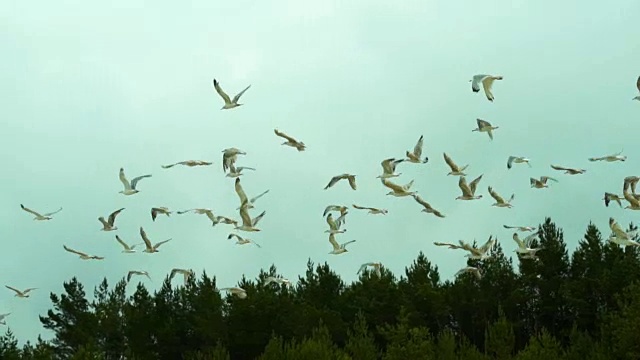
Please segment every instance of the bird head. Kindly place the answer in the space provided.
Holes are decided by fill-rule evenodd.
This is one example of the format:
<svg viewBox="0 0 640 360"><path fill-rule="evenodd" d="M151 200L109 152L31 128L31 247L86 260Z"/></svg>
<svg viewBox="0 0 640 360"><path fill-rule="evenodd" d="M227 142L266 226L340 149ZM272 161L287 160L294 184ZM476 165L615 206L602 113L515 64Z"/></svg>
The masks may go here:
<svg viewBox="0 0 640 360"><path fill-rule="evenodd" d="M621 156L618 158L622 161L626 161L627 157L628 156Z"/></svg>
<svg viewBox="0 0 640 360"><path fill-rule="evenodd" d="M423 161L424 163L428 163L429 159L426 155Z"/></svg>

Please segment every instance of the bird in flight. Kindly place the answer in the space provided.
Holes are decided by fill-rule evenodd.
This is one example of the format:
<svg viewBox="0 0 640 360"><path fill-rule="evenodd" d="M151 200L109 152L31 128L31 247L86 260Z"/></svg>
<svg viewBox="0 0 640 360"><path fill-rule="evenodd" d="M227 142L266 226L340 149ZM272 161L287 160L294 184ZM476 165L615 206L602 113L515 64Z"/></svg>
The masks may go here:
<svg viewBox="0 0 640 360"><path fill-rule="evenodd" d="M486 96L489 101L493 102L494 98L492 91L492 85L495 80L503 80L503 76L497 76L482 74L474 75L471 81L472 83L472 90L475 94L480 91L480 84L481 82Z"/></svg>
<svg viewBox="0 0 640 360"><path fill-rule="evenodd" d="M68 252L73 253L79 255L79 258L83 260L102 260L105 258L98 256L90 255L70 248L65 245L63 245L64 250Z"/></svg>
<svg viewBox="0 0 640 360"><path fill-rule="evenodd" d="M122 252L123 253L135 253L136 251L134 250L136 246L142 244L142 243L131 245L133 246L130 246L126 243L117 235L115 237L118 242L122 245L124 249Z"/></svg>
<svg viewBox="0 0 640 360"><path fill-rule="evenodd" d="M239 287L229 287L227 288L222 288L217 290L220 291L227 291L233 295L234 295L241 299L245 299L247 296L246 290L243 289Z"/></svg>
<svg viewBox="0 0 640 360"><path fill-rule="evenodd" d="M346 232L346 229L340 230L342 223L334 220L332 215L330 212L326 218L326 221L329 226L330 229L325 231L325 233L335 234L342 233Z"/></svg>
<svg viewBox="0 0 640 360"><path fill-rule="evenodd" d="M177 214L184 214L190 212L192 212L196 214L203 214L207 216L212 222L212 226L215 226L218 222L217 218L213 214L212 210L204 208L193 208L195 209L191 209L182 211L177 211Z"/></svg>
<svg viewBox="0 0 640 360"><path fill-rule="evenodd" d="M6 325L6 323L4 319L9 315L12 313L6 313L4 314L0 314L0 325Z"/></svg>
<svg viewBox="0 0 640 360"><path fill-rule="evenodd" d="M15 292L16 294L13 296L23 298L27 298L30 296L29 293L30 292L37 289L38 288L29 288L22 291L19 290L13 287L6 285L5 286L5 287Z"/></svg>
<svg viewBox="0 0 640 360"><path fill-rule="evenodd" d="M146 276L149 280L152 280L149 275L147 271L144 271L132 270L128 272L127 277L127 283L130 282L132 276L135 275L142 275Z"/></svg>
<svg viewBox="0 0 640 360"><path fill-rule="evenodd" d="M406 150L407 161L414 163L427 163L429 160L427 156L423 158L421 158L423 149L423 135L421 135L413 150L413 152L407 151Z"/></svg>
<svg viewBox="0 0 640 360"><path fill-rule="evenodd" d="M286 145L295 148L299 151L304 151L306 147L304 143L299 141L288 135L276 129L274 129L275 134L278 136L283 138L287 140L288 141L283 142L282 145Z"/></svg>
<svg viewBox="0 0 640 360"><path fill-rule="evenodd" d="M621 200L625 199L623 198L625 197L621 197L616 194L605 192L604 197L603 199L606 207L608 207L611 200L612 201L616 201L620 207L622 207Z"/></svg>
<svg viewBox="0 0 640 360"><path fill-rule="evenodd" d="M264 282L264 286L266 286L272 283L275 283L279 285L291 286L291 284L290 280L280 277L279 277L270 276L266 277Z"/></svg>
<svg viewBox="0 0 640 360"><path fill-rule="evenodd" d="M412 180L407 184L403 186L397 184L387 179L382 179L381 181L384 186L392 190L386 194L391 195L397 197L412 196L418 193L415 191L408 191L413 184L414 180Z"/></svg>
<svg viewBox="0 0 640 360"><path fill-rule="evenodd" d="M548 187L547 182L550 180L555 182L559 182L555 179L547 176L541 176L539 180L534 178L530 178L530 183L531 187L534 187L539 189Z"/></svg>
<svg viewBox="0 0 640 360"><path fill-rule="evenodd" d="M527 163L527 164L530 168L531 166L529 162L530 161L528 158L522 157L512 156L509 156L507 163L507 168L510 169L512 168L513 163Z"/></svg>
<svg viewBox="0 0 640 360"><path fill-rule="evenodd" d="M471 273L479 280L481 280L482 277L480 269L476 267L471 266L467 266L467 267L461 269L457 272L456 272L455 276L458 276L465 273Z"/></svg>
<svg viewBox="0 0 640 360"><path fill-rule="evenodd" d="M405 161L405 159L401 159L389 158L382 161L381 165L383 169L383 174L376 177L378 178L385 179L395 177L397 177L403 173L395 174L395 172L396 166L400 163L404 161Z"/></svg>
<svg viewBox="0 0 640 360"><path fill-rule="evenodd" d="M512 236L513 240L515 241L518 247L515 251L516 252L521 255L525 255L534 256L536 255L537 251L543 249L539 247L535 248L530 247L533 240L537 238L537 233L532 234L527 236L524 240L521 240L515 231Z"/></svg>
<svg viewBox="0 0 640 360"><path fill-rule="evenodd" d="M21 208L25 211L26 211L36 216L32 219L35 220L42 221L47 220L51 220L53 215L61 211L63 207L61 207L57 210L53 212L42 214L39 213L26 207L22 204L20 204Z"/></svg>
<svg viewBox="0 0 640 360"><path fill-rule="evenodd" d="M512 226L504 225L502 226L506 229L518 229L519 231L526 232L534 231L535 229L535 227L529 226Z"/></svg>
<svg viewBox="0 0 640 360"><path fill-rule="evenodd" d="M259 244L252 240L247 238L244 238L236 234L232 233L228 235L227 239L231 239L235 237L237 239L236 244L241 245L252 243L258 247L258 248L262 248L261 247Z"/></svg>
<svg viewBox="0 0 640 360"><path fill-rule="evenodd" d="M98 220L102 223L103 227L100 231L113 231L118 229L115 225L114 227L115 220L118 214L126 208L122 208L113 212L109 215L108 220L105 221L104 217L99 217Z"/></svg>
<svg viewBox="0 0 640 360"><path fill-rule="evenodd" d="M257 228L256 227L254 221L249 214L248 209L249 211L249 206L248 201L244 201L241 205L239 212L240 216L242 220L242 225L234 227L237 230L252 232L257 232L262 230Z"/></svg>
<svg viewBox="0 0 640 360"><path fill-rule="evenodd" d="M482 195L475 196L475 192L478 184L484 175L480 175L469 184L467 184L465 176L459 176L459 187L462 191L462 195L457 197L456 200L472 200L481 199Z"/></svg>
<svg viewBox="0 0 640 360"><path fill-rule="evenodd" d="M145 246L145 250L142 251L148 253L153 253L158 252L158 248L163 244L173 239L170 238L166 240L162 241L161 241L152 246L152 244L148 238L146 233L143 228L144 227L140 227L140 235L142 238L144 242Z"/></svg>
<svg viewBox="0 0 640 360"><path fill-rule="evenodd" d="M479 126L471 131L474 132L486 132L491 140L493 140L493 130L495 130L499 128L500 127L494 126L493 126L487 121L478 118L477 121L477 126Z"/></svg>
<svg viewBox="0 0 640 360"><path fill-rule="evenodd" d="M335 235L334 233L330 233L329 237L329 241L334 249L328 254L338 255L349 251L346 248L347 245L356 241L357 240L352 240L339 245L335 239Z"/></svg>
<svg viewBox="0 0 640 360"><path fill-rule="evenodd" d="M627 157L628 156L622 155L621 156L622 152L621 150L620 152L613 154L600 157L592 157L587 160L594 162L595 161L604 161L609 162L622 161L626 161Z"/></svg>
<svg viewBox="0 0 640 360"><path fill-rule="evenodd" d="M136 189L137 182L138 183L141 179L146 178L153 176L149 174L147 175L140 176L133 178L131 182L128 181L125 175L124 169L120 167L119 174L119 178L121 182L122 182L124 186L124 190L119 192L125 195L131 195L135 194L139 192L140 191Z"/></svg>
<svg viewBox="0 0 640 360"><path fill-rule="evenodd" d="M345 215L343 214L347 213L348 208L347 206L339 205L330 205L326 207L323 213L323 217L327 215L330 211L339 211L341 215Z"/></svg>
<svg viewBox="0 0 640 360"><path fill-rule="evenodd" d="M638 77L636 84L638 91L640 91L640 77ZM640 101L640 95L636 96L631 100L636 100Z"/></svg>
<svg viewBox="0 0 640 360"><path fill-rule="evenodd" d="M325 187L324 190L325 190L331 187L341 180L346 179L348 180L349 184L353 190L356 190L356 182L355 175L345 173L343 174L332 177L330 181Z"/></svg>
<svg viewBox="0 0 640 360"><path fill-rule="evenodd" d="M443 153L444 159L447 164L450 167L451 171L446 175L463 176L467 176L464 172L469 165L468 164L462 167L460 167L445 153Z"/></svg>
<svg viewBox="0 0 640 360"><path fill-rule="evenodd" d="M366 263L362 264L357 272L357 273L361 273L362 272L368 267L372 267L378 277L382 276L381 275L381 269L382 263L380 262L368 262L370 263Z"/></svg>
<svg viewBox="0 0 640 360"><path fill-rule="evenodd" d="M555 170L564 171L565 171L565 174L575 175L579 174L583 174L587 171L583 169L570 168L559 166L554 165L550 165L551 168Z"/></svg>
<svg viewBox="0 0 640 360"><path fill-rule="evenodd" d="M182 269L178 268L174 268L173 270L172 268L169 278L169 282L173 279L176 274L181 274L183 275L184 283L187 283L189 279L195 275L194 271L192 270Z"/></svg>
<svg viewBox="0 0 640 360"><path fill-rule="evenodd" d="M515 194L512 194L508 201L506 201L496 192L495 192L491 186L490 187L489 185L488 190L491 196L495 199L496 203L492 204L492 206L501 207L506 207L510 208L512 207L511 202L513 201L514 197Z"/></svg>
<svg viewBox="0 0 640 360"><path fill-rule="evenodd" d="M224 106L220 110L231 109L244 105L238 102L240 98L252 85L247 86L245 89L240 92L231 100L228 95L224 92L220 86L220 83L215 79L213 79L214 88L220 96L224 101Z"/></svg>
<svg viewBox="0 0 640 360"><path fill-rule="evenodd" d="M167 216L168 217L170 217L171 211L166 207L154 207L151 209L151 213L152 221L156 221L155 220L158 214L163 214Z"/></svg>
<svg viewBox="0 0 640 360"><path fill-rule="evenodd" d="M413 196L414 200L423 206L422 212L429 213L430 213L438 217L443 218L446 216L437 210L434 209L429 203L422 199L419 195L415 194Z"/></svg>
<svg viewBox="0 0 640 360"><path fill-rule="evenodd" d="M161 165L162 168L167 169L171 168L177 165L181 165L190 167L201 166L207 166L212 165L212 162L210 162L199 160L186 160L188 161L183 161L171 164L165 165Z"/></svg>
<svg viewBox="0 0 640 360"><path fill-rule="evenodd" d="M370 207L366 207L355 205L357 204L352 204L352 207L356 209L365 210L369 210L368 213L371 214L380 214L385 215L389 212L388 211L387 209L382 209Z"/></svg>
<svg viewBox="0 0 640 360"><path fill-rule="evenodd" d="M459 241L462 248L470 253L465 256L471 259L482 260L490 256L486 255L492 247L496 244L497 240L490 236L486 243L482 245L482 246L478 248L474 247L467 243L462 240Z"/></svg>
<svg viewBox="0 0 640 360"><path fill-rule="evenodd" d="M235 167L235 165L232 161L229 165L229 171L226 175L226 177L234 178L238 178L239 176L243 175L242 172L244 170L250 170L254 171L257 169L250 167L246 167L242 166L238 167Z"/></svg>
<svg viewBox="0 0 640 360"><path fill-rule="evenodd" d="M229 165L234 164L236 160L238 155L246 155L246 152L243 151L239 149L235 148L231 147L233 148L227 148L222 151L223 155L222 161L223 165L223 171L226 172L229 167Z"/></svg>

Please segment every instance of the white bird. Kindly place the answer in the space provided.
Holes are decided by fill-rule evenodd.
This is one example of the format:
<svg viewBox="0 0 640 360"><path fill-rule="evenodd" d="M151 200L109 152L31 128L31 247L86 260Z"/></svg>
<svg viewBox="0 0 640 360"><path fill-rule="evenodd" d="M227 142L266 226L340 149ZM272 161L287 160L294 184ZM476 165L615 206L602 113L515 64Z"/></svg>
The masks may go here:
<svg viewBox="0 0 640 360"><path fill-rule="evenodd" d="M121 209L115 211L110 214L107 221L106 222L103 216L99 217L98 219L103 225L103 229L102 227L101 231L110 231L117 230L118 228L114 226L114 223L116 218L119 213L125 209L126 208L119 208Z"/></svg>
<svg viewBox="0 0 640 360"><path fill-rule="evenodd" d="M235 148L231 147L233 148L227 148L222 151L223 155L222 161L223 165L223 171L226 172L229 167L229 165L235 163L236 160L238 155L246 155L246 152L243 151L239 149Z"/></svg>
<svg viewBox="0 0 640 360"><path fill-rule="evenodd" d="M212 165L212 162L210 162L199 160L186 160L188 161L183 161L171 164L165 165L161 165L162 168L167 169L171 168L177 165L181 165L190 167L201 166L207 166Z"/></svg>
<svg viewBox="0 0 640 360"><path fill-rule="evenodd" d="M245 89L240 92L231 100L229 96L224 92L220 86L219 82L215 79L213 79L214 88L220 96L223 99L225 103L221 110L230 109L244 105L238 102L240 98L252 85L247 86Z"/></svg>
<svg viewBox="0 0 640 360"><path fill-rule="evenodd" d="M371 214L380 214L385 215L389 212L388 211L387 209L382 209L370 207L365 207L359 206L355 204L352 204L352 207L356 209L365 210L369 210L368 213Z"/></svg>
<svg viewBox="0 0 640 360"><path fill-rule="evenodd" d="M169 281L171 281L174 277L178 273L183 275L184 282L187 283L191 277L193 277L195 274L193 270L182 269L178 268L173 268L175 269L172 269L169 277Z"/></svg>
<svg viewBox="0 0 640 360"><path fill-rule="evenodd" d="M252 240L247 238L244 238L236 234L233 233L228 235L227 239L232 239L234 236L237 240L236 244L241 245L252 243L258 247L258 248L262 248L261 247L259 244Z"/></svg>
<svg viewBox="0 0 640 360"><path fill-rule="evenodd" d="M626 161L627 157L628 156L622 155L621 155L623 151L620 151L620 152L613 154L600 157L592 157L587 160L594 162L595 161L604 161L609 162L622 161Z"/></svg>
<svg viewBox="0 0 640 360"><path fill-rule="evenodd" d="M465 273L473 273L478 280L481 280L482 276L481 274L481 270L479 268L471 266L467 266L467 267L461 269L454 275L457 276L458 276Z"/></svg>
<svg viewBox="0 0 640 360"><path fill-rule="evenodd" d="M102 260L105 258L98 256L90 255L70 248L65 245L63 245L64 250L68 252L73 253L79 255L79 258L83 260Z"/></svg>
<svg viewBox="0 0 640 360"><path fill-rule="evenodd" d="M638 91L640 91L640 77L638 77L636 84ZM639 100L640 102L640 95L637 96L632 99L633 100Z"/></svg>
<svg viewBox="0 0 640 360"><path fill-rule="evenodd" d="M127 283L130 282L132 276L135 275L142 275L146 276L150 280L152 280L149 275L147 271L142 271L132 270L128 272L127 277Z"/></svg>
<svg viewBox="0 0 640 360"><path fill-rule="evenodd" d="M230 287L226 288L222 288L217 291L227 291L241 299L245 299L247 296L246 290L243 289L239 287Z"/></svg>
<svg viewBox="0 0 640 360"><path fill-rule="evenodd" d="M618 239L623 240L629 240L637 234L637 230L631 231L628 232L623 230L622 228L614 219L610 217L609 221L609 225L613 235Z"/></svg>
<svg viewBox="0 0 640 360"><path fill-rule="evenodd" d="M37 289L38 288L29 288L22 291L7 285L5 285L5 287L15 292L16 294L13 296L23 298L27 298L30 296L29 293L30 292Z"/></svg>
<svg viewBox="0 0 640 360"><path fill-rule="evenodd" d="M366 263L362 264L357 272L357 273L361 273L362 272L368 267L372 267L378 277L382 276L381 275L381 266L382 266L381 262L368 262L370 263Z"/></svg>
<svg viewBox="0 0 640 360"><path fill-rule="evenodd" d="M518 229L519 231L526 232L534 231L535 229L535 227L529 226L513 226L503 225L504 228L509 229Z"/></svg>
<svg viewBox="0 0 640 360"><path fill-rule="evenodd" d="M42 214L41 214L26 207L22 204L20 204L21 208L25 211L35 215L34 220L42 221L47 220L51 220L53 215L61 211L63 207L61 207L57 210L53 212Z"/></svg>
<svg viewBox="0 0 640 360"><path fill-rule="evenodd" d="M236 226L235 229L238 230L252 232L262 231L260 229L256 228L253 221L248 213L249 205L247 201L245 201L241 206L240 211L239 209L240 216L242 220L242 225L240 226Z"/></svg>
<svg viewBox="0 0 640 360"><path fill-rule="evenodd" d="M423 149L423 135L421 135L413 150L413 152L407 151L406 152L407 159L409 162L416 163L427 163L429 160L427 156L424 157L424 159L421 158Z"/></svg>
<svg viewBox="0 0 640 360"><path fill-rule="evenodd" d="M615 243L622 246L640 246L640 243L630 239L626 239L615 236L615 234L611 234L608 239L608 241Z"/></svg>
<svg viewBox="0 0 640 360"><path fill-rule="evenodd" d="M233 162L229 164L229 171L226 175L226 177L237 178L242 175L242 171L245 170L250 170L255 171L256 169L251 167L247 167L241 166L236 168Z"/></svg>
<svg viewBox="0 0 640 360"><path fill-rule="evenodd" d="M325 233L335 234L342 233L346 232L346 229L342 230L340 230L340 225L341 227L342 223L339 223L333 219L333 217L331 213L330 212L326 218L326 221L330 228L330 229L325 231Z"/></svg>
<svg viewBox="0 0 640 360"><path fill-rule="evenodd" d="M434 245L439 246L446 246L450 249L463 249L465 248L461 245L457 245L450 243L434 242ZM462 241L460 241L461 243L462 245Z"/></svg>
<svg viewBox="0 0 640 360"><path fill-rule="evenodd" d="M224 216L216 216L213 225L214 226L220 223L237 226L238 222L238 221L229 218ZM254 227L257 223L256 219L258 219L266 213L266 211L257 217L253 219Z"/></svg>
<svg viewBox="0 0 640 360"><path fill-rule="evenodd" d="M525 157L511 156L509 156L507 163L507 168L510 169L512 168L513 163L526 163L531 169L530 161L531 160Z"/></svg>
<svg viewBox="0 0 640 360"><path fill-rule="evenodd" d="M403 186L394 183L386 179L382 179L381 181L384 186L392 190L386 194L391 195L398 197L411 196L417 194L417 191L408 191L413 184L413 179L407 185Z"/></svg>
<svg viewBox="0 0 640 360"><path fill-rule="evenodd" d="M122 252L123 253L136 253L135 248L137 245L141 245L143 243L135 244L130 246L126 243L117 235L115 237L117 241L121 244L124 249Z"/></svg>
<svg viewBox="0 0 640 360"><path fill-rule="evenodd" d="M554 170L565 171L565 174L575 175L580 174L582 174L586 172L586 170L582 169L570 168L559 166L554 165L550 165L550 167L554 169Z"/></svg>
<svg viewBox="0 0 640 360"><path fill-rule="evenodd" d="M327 215L330 211L339 211L341 215L347 213L348 208L347 206L339 205L330 205L326 207L323 213L323 217Z"/></svg>
<svg viewBox="0 0 640 360"><path fill-rule="evenodd" d="M325 190L331 187L339 181L344 179L348 179L349 184L353 190L356 190L356 182L355 175L345 173L345 174L338 175L331 178L330 182L325 186L324 190Z"/></svg>
<svg viewBox="0 0 640 360"><path fill-rule="evenodd" d="M422 212L429 213L430 213L438 217L442 218L446 217L442 213L432 207L429 203L422 199L419 195L415 194L413 196L414 200L423 206Z"/></svg>
<svg viewBox="0 0 640 360"><path fill-rule="evenodd" d="M605 192L604 197L602 200L604 200L605 206L608 207L611 200L612 201L616 201L621 208L622 206L621 200L625 199L624 197L620 197L619 195L607 192Z"/></svg>
<svg viewBox="0 0 640 360"><path fill-rule="evenodd" d="M482 246L478 248L474 247L467 243L462 240L458 240L462 248L470 253L464 256L472 259L481 260L485 259L490 256L486 254L493 248L497 241L497 240L490 236L486 243L482 245Z"/></svg>
<svg viewBox="0 0 640 360"><path fill-rule="evenodd" d="M534 178L530 178L530 183L531 187L534 187L539 189L548 187L547 183L550 179L551 180L555 182L559 182L555 179L547 176L541 176L539 180Z"/></svg>
<svg viewBox="0 0 640 360"><path fill-rule="evenodd" d="M528 236L523 240L521 240L515 231L512 236L513 240L517 243L518 248L514 251L520 254L528 254L535 255L537 251L541 250L541 247L533 248L530 247L531 242L537 237L537 233L532 234Z"/></svg>
<svg viewBox="0 0 640 360"><path fill-rule="evenodd" d="M241 204L239 209L240 211L243 206L246 206L248 210L249 209L255 208L252 204L248 199L246 194L242 187L240 178L238 176L235 181L235 189L236 193L238 196Z"/></svg>
<svg viewBox="0 0 640 360"><path fill-rule="evenodd" d="M467 184L465 176L459 176L459 187L462 191L462 195L457 197L456 200L472 200L481 199L482 195L475 196L475 192L478 184L484 175L480 175L469 184Z"/></svg>
<svg viewBox="0 0 640 360"><path fill-rule="evenodd" d="M143 228L144 227L140 227L140 235L142 238L144 242L145 246L145 250L142 251L148 253L153 253L158 252L158 248L163 244L173 239L170 238L159 242L154 245L152 245L152 244L148 238L146 233Z"/></svg>
<svg viewBox="0 0 640 360"><path fill-rule="evenodd" d="M274 129L275 134L278 136L283 138L287 140L287 141L282 143L282 145L286 145L295 148L299 151L304 151L306 147L304 143L299 141L288 135L276 129Z"/></svg>
<svg viewBox="0 0 640 360"><path fill-rule="evenodd" d="M291 284L290 280L284 278L271 276L267 276L269 277L265 278L264 286L266 286L272 283L275 283L279 285L291 286Z"/></svg>
<svg viewBox="0 0 640 360"><path fill-rule="evenodd" d="M505 207L510 208L512 207L511 202L512 202L514 198L514 194L512 194L508 201L506 201L496 192L495 192L491 186L490 187L489 185L488 190L491 196L495 199L496 203L492 204L492 206L501 207Z"/></svg>
<svg viewBox="0 0 640 360"><path fill-rule="evenodd" d="M4 314L0 314L0 325L6 325L6 323L4 319L9 315L12 313L6 313Z"/></svg>
<svg viewBox="0 0 640 360"><path fill-rule="evenodd" d="M383 169L383 174L376 177L378 178L385 179L395 177L397 177L403 173L395 174L396 165L406 160L402 159L389 158L382 161L381 165Z"/></svg>
<svg viewBox="0 0 640 360"><path fill-rule="evenodd" d="M248 200L249 204L252 205L256 202L255 201L261 197L269 192L269 190L267 190L262 193ZM240 206L235 209L237 210L241 209L240 208ZM253 208L253 206L250 207Z"/></svg>
<svg viewBox="0 0 640 360"><path fill-rule="evenodd" d="M479 126L471 131L474 132L486 132L490 138L490 140L493 140L493 130L495 130L499 128L500 127L494 126L493 126L487 121L478 118L477 121L477 126Z"/></svg>
<svg viewBox="0 0 640 360"><path fill-rule="evenodd" d="M636 188L637 184L640 180L640 177L636 176L628 176L624 178L623 191L627 191L629 187L631 187L631 191L635 196L636 192Z"/></svg>
<svg viewBox="0 0 640 360"><path fill-rule="evenodd" d="M637 210L640 210L640 201L635 195L635 193L629 193L628 189L629 183L625 183L625 186L623 190L623 195L625 199L630 204L624 208L626 209ZM635 190L633 184L632 186L632 191Z"/></svg>
<svg viewBox="0 0 640 360"><path fill-rule="evenodd" d="M448 166L449 166L451 170L447 175L462 176L466 176L466 172L465 174L464 171L469 166L468 164L462 167L458 167L458 165L445 153L443 153L444 159Z"/></svg>
<svg viewBox="0 0 640 360"><path fill-rule="evenodd" d="M476 93L480 91L479 85L481 82L486 96L489 101L493 102L494 97L491 91L494 80L503 80L503 76L497 76L482 74L474 75L471 81L472 83L472 91Z"/></svg>
<svg viewBox="0 0 640 360"><path fill-rule="evenodd" d="M204 208L193 208L195 209L191 209L182 211L177 211L177 214L184 214L189 212L193 212L197 214L203 214L207 216L212 222L212 226L215 226L218 222L217 218L213 214L212 210Z"/></svg>
<svg viewBox="0 0 640 360"><path fill-rule="evenodd" d="M139 192L140 191L136 189L137 182L138 183L141 179L146 178L153 176L149 174L147 175L140 176L133 178L131 182L128 181L125 175L124 170L123 168L120 168L119 173L119 178L120 180L124 186L124 190L119 192L125 195L131 195L135 194Z"/></svg>
<svg viewBox="0 0 640 360"><path fill-rule="evenodd" d="M154 207L151 209L151 213L152 221L156 221L155 220L158 214L163 214L169 217L172 212L166 207Z"/></svg>
<svg viewBox="0 0 640 360"><path fill-rule="evenodd" d="M356 241L357 240L352 240L339 245L335 239L335 234L331 233L329 236L329 241L333 247L333 250L328 254L338 255L349 251L346 248L347 245Z"/></svg>

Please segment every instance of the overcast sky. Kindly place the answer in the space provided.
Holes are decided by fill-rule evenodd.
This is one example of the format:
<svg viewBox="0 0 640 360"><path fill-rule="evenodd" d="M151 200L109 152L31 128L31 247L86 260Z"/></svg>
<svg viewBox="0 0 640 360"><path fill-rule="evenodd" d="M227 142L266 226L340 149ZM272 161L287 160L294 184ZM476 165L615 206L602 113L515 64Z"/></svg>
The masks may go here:
<svg viewBox="0 0 640 360"><path fill-rule="evenodd" d="M626 226L635 213L601 203L604 190L621 194L622 178L635 173L640 164L638 139L640 102L634 100L640 52L635 40L640 3L633 0L611 2L494 0L489 2L408 0L395 2L374 0L194 1L182 5L134 0L105 2L69 0L64 2L10 1L0 2L0 90L2 197L0 234L5 244L0 269L4 284L19 288L38 287L29 299L15 298L9 289L0 290L0 312L13 312L6 320L21 342L49 336L37 318L51 307L49 292L63 292L62 283L77 275L92 298L93 289L105 276L112 285L130 270L148 270L153 280L144 284L155 290L173 267L191 268L217 277L219 287L234 286L243 274L252 279L274 262L281 274L293 280L305 270L307 259L328 264L348 282L355 280L359 264L378 260L398 276L422 250L448 280L465 264L464 253L434 246L432 241L485 240L493 233L512 256L515 245L504 225L537 225L548 215L564 230L569 249L574 249L591 219L605 232L610 215ZM269 189L251 215L267 210L259 232L247 235L263 246L236 245L225 237L234 229L229 225L212 226L204 215L174 215L151 221L151 206L166 206L174 211L197 207L209 207L217 214L239 218L233 180L224 176L220 152L230 146L246 151L236 165L257 168L241 177L249 198ZM378 179L383 158L402 158L423 133L427 164L399 164L401 185L415 179L414 190L447 216L443 219L422 213L414 199L390 197ZM389 209L386 217L351 209L340 242L356 239L346 254L332 256L322 212L327 204L355 204ZM468 181L484 173L478 188L481 201L459 201L458 178L448 175L442 152L446 152L460 165L468 164ZM154 254L122 254L115 233L130 243L139 243L138 227L143 226L152 241L174 238ZM495 102L471 91L470 77L481 73L505 76L494 84ZM214 76L231 96L251 84L238 109L220 110L223 103L211 84ZM139 194L123 197L117 172L123 166L128 177L153 174L139 183ZM126 208L117 219L118 232L102 232L98 219L121 207ZM490 185L506 198L515 192L512 209L494 208L486 187ZM308 145L304 153L283 145L273 132L276 127ZM211 167L161 169L160 165L190 159L214 161ZM624 163L589 163L586 158L622 151L630 158ZM357 192L343 182L323 191L332 176L344 173L357 174ZM478 117L500 126L491 142L486 134L473 132ZM20 203L42 213L65 208L50 221L36 221L19 207ZM529 188L529 177L555 176L560 182L542 190ZM63 250L62 244L107 258L102 261L83 261ZM586 175L568 176L549 168L551 164L588 169ZM508 155L529 156L532 164L505 168Z"/></svg>

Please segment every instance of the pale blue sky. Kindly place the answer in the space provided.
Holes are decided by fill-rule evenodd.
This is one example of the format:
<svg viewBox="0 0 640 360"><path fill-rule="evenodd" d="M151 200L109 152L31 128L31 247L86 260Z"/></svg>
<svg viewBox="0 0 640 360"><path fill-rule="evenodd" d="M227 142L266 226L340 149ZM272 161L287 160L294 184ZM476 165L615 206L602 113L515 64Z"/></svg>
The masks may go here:
<svg viewBox="0 0 640 360"><path fill-rule="evenodd" d="M626 226L635 213L614 206L605 208L601 200L604 191L620 193L624 175L637 175L640 102L633 101L640 51L634 40L640 3L634 0L612 2L582 1L381 1L377 0L195 1L185 4L133 1L77 1L4 1L0 5L0 90L3 145L0 153L3 187L0 236L4 239L3 283L20 288L39 287L29 299L14 298L12 291L0 289L0 312L13 312L7 321L21 342L43 333L38 317L51 307L49 292L62 292L62 283L77 275L90 293L105 275L112 285L132 269L148 270L154 281L146 285L155 290L172 267L183 267L217 276L219 287L234 286L243 273L251 279L274 262L283 275L293 280L304 271L308 257L317 263L326 261L347 281L354 281L359 264L378 260L398 275L423 250L447 279L466 263L462 253L435 247L432 241L486 240L490 234L497 235L507 253L516 247L503 224L536 225L549 215L563 228L570 250L575 247L591 219L604 231L610 215ZM205 216L175 215L152 222L149 213L151 206L166 206L173 210L207 206L217 213L239 219L233 179L225 178L221 168L221 149L236 147L248 152L237 164L258 168L241 179L249 197L270 189L256 204L255 214L266 209L260 232L249 237L261 243L262 249L225 240L231 226L211 227ZM423 133L425 137L424 152L431 159L427 165L399 164L400 184L415 179L414 190L447 216L444 220L422 213L412 198L393 198L375 177L381 173L380 160L403 156ZM327 204L352 204L388 208L387 217L351 210L340 242L356 239L345 255L331 256L322 211ZM143 225L152 241L173 237L157 254L123 254L112 233L102 233L97 218L125 206L117 220L118 234L129 243L139 242L138 227ZM470 163L468 181L484 173L477 191L485 196L474 202L454 201L460 191L441 156L444 150L460 165ZM468 80L477 73L499 74L505 79L494 84L495 103L471 91ZM214 76L231 96L251 83L242 99L246 106L224 112L211 83ZM150 172L154 176L139 183L140 194L124 197L117 173L122 165L130 178ZM491 185L506 198L515 191L514 209L493 208L486 186ZM307 143L305 153L282 145L272 131L275 127ZM343 183L323 192L330 177L346 172L357 174L358 191ZM51 222L37 222L19 208L20 202L42 213L65 207ZM160 165L190 159L212 160L213 167L160 169ZM529 176L554 175L561 182L541 191L529 188ZM492 143L486 135L472 132L477 116L499 126ZM617 152L624 147L627 163L589 163L586 158ZM103 262L83 261L63 250L61 244L106 257ZM588 169L587 174L573 177L550 170L549 163ZM533 166L519 165L507 172L508 155L528 156Z"/></svg>

